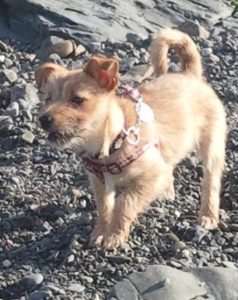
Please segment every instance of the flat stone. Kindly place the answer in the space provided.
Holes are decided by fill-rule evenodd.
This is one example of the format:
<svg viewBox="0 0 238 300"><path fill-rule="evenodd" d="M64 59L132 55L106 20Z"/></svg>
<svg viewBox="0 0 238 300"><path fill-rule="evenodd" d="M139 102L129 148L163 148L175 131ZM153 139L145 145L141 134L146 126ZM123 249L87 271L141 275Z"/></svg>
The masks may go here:
<svg viewBox="0 0 238 300"><path fill-rule="evenodd" d="M48 48L44 49L42 49L40 53L41 57L46 57L54 53L58 55L62 58L64 58L68 56L74 51L75 47L74 43L70 40L62 40L57 43L52 45Z"/></svg>
<svg viewBox="0 0 238 300"><path fill-rule="evenodd" d="M6 57L5 62L4 64L6 68L9 68L13 66L13 61L11 59L7 58Z"/></svg>
<svg viewBox="0 0 238 300"><path fill-rule="evenodd" d="M19 114L20 113L19 106L18 102L15 101L11 103L8 107L6 111L7 114L13 118L17 117Z"/></svg>
<svg viewBox="0 0 238 300"><path fill-rule="evenodd" d="M43 282L43 278L44 279L42 274L38 273L34 274L31 274L25 277L24 280L25 283L28 288L29 288L39 285Z"/></svg>
<svg viewBox="0 0 238 300"><path fill-rule="evenodd" d="M117 283L114 287L112 293L118 300L136 300L141 299L138 297L138 293L136 287L134 287L134 286L129 279L125 279L120 282Z"/></svg>
<svg viewBox="0 0 238 300"><path fill-rule="evenodd" d="M113 287L112 292L113 296L120 300L128 299L161 300L174 300L197 299L204 299L199 297L206 296L206 299L213 300L224 299L237 300L238 288L236 283L238 279L238 270L223 268L217 268L213 267L209 268L193 268L186 271L179 270L171 267L160 265L151 265L153 266L148 266L144 272L133 272L129 277L118 283Z"/></svg>
<svg viewBox="0 0 238 300"><path fill-rule="evenodd" d="M6 70L8 69L4 70L3 69L2 73L5 79L6 80L10 83L12 83L16 81L18 77L17 76L16 72L12 70Z"/></svg>
<svg viewBox="0 0 238 300"><path fill-rule="evenodd" d="M74 55L77 56L84 54L86 52L86 48L82 45L81 44L76 47Z"/></svg>
<svg viewBox="0 0 238 300"><path fill-rule="evenodd" d="M52 292L49 290L38 290L36 291L35 291L29 295L29 300L43 300L48 299L52 297Z"/></svg>
<svg viewBox="0 0 238 300"><path fill-rule="evenodd" d="M30 144L32 144L35 138L34 134L30 131L28 130L24 132L22 136L22 140Z"/></svg>
<svg viewBox="0 0 238 300"><path fill-rule="evenodd" d="M144 64L140 65L134 66L131 68L121 77L123 82L132 83L132 82L136 82L140 83L141 82L145 79L150 77L153 73L153 68L146 64Z"/></svg>
<svg viewBox="0 0 238 300"><path fill-rule="evenodd" d="M63 0L57 1L39 0L25 0L23 5L18 1L12 1L4 0L8 6L8 12L9 24L14 31L23 35L33 38L37 36L41 39L50 34L58 35L67 39L72 39L79 43L83 43L86 47L93 41L104 41L109 38L118 42L124 42L128 33L138 34L144 36L157 31L162 27L178 26L185 20L187 15L191 19L199 21L201 25L214 25L220 18L230 16L232 11L232 7L226 4L221 0L212 0L208 1L204 0L196 1L166 0L148 1L130 1L126 3L122 1L113 2L108 0L102 1L89 1L91 0L80 1L80 7L77 0L71 0L70 2ZM37 20L37 22L32 22L32 20Z"/></svg>
<svg viewBox="0 0 238 300"><path fill-rule="evenodd" d="M72 284L69 286L68 286L67 290L72 291L70 292L81 293L85 290L84 289L86 288L79 283L74 283Z"/></svg>
<svg viewBox="0 0 238 300"><path fill-rule="evenodd" d="M197 37L204 39L208 39L210 34L209 33L204 27L195 22L191 21L187 21L185 22L179 26L179 29L184 32L192 36Z"/></svg>

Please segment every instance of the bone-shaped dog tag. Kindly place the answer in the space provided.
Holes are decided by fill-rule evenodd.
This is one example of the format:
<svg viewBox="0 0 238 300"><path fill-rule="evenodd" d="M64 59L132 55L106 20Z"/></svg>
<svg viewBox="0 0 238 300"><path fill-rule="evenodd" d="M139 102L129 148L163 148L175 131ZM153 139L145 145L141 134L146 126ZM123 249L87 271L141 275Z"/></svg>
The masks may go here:
<svg viewBox="0 0 238 300"><path fill-rule="evenodd" d="M154 113L150 106L143 102L138 106L137 112L140 120L145 123L150 123L154 122L155 118Z"/></svg>

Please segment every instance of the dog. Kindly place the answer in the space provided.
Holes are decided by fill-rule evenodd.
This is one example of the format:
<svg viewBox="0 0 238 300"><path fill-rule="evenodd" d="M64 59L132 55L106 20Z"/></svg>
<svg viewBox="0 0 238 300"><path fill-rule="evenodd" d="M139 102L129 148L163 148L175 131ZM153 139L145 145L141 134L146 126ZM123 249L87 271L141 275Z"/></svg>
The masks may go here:
<svg viewBox="0 0 238 300"><path fill-rule="evenodd" d="M119 94L119 64L116 59L93 55L82 70L69 70L53 63L45 63L36 70L35 75L37 84L42 93L45 102L41 110L39 119L42 127L48 132L48 138L52 145L62 149L69 147L81 155L89 176L96 202L98 217L95 227L91 235L91 243L106 249L114 249L123 245L128 239L132 222L147 209L150 203L157 198L175 199L173 171L175 166L193 150L197 150L204 167L199 224L209 230L216 228L219 222L219 195L225 160L226 118L223 105L213 90L204 80L200 54L191 38L186 34L175 29L162 29L153 39L151 47L151 58L156 78L136 88L123 87ZM182 69L180 73L168 73L168 52L171 47L181 57Z"/></svg>

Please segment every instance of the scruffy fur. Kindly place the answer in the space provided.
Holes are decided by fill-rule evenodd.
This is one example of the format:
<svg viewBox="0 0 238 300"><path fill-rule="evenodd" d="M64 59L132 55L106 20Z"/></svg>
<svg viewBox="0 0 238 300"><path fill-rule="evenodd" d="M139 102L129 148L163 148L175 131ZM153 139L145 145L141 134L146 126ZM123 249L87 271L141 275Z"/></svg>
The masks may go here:
<svg viewBox="0 0 238 300"><path fill-rule="evenodd" d="M104 174L105 180L105 186L100 182L95 175L88 173L94 193L99 214L96 226L91 235L91 242L102 245L105 249L113 249L122 245L128 238L130 227L132 223L149 205L155 198L174 198L175 194L173 182L173 170L176 165L193 150L197 149L203 162L204 168L204 178L202 186L201 205L199 222L205 229L212 229L218 227L219 217L219 196L221 176L224 166L226 127L225 115L223 106L213 90L205 82L202 77L202 68L200 56L195 45L189 36L179 31L170 29L165 29L160 31L152 43L151 50L151 55L155 73L159 77L139 87L140 93L153 110L156 117L152 124L141 123L141 144L154 139L159 139L159 148L152 147L138 159L124 169L122 173L118 175ZM52 122L48 129L50 142L62 148L69 147L85 156L92 157L99 153L101 161L108 163L120 159L134 150L125 140L121 148L109 156L109 147L126 123L128 127L136 123L136 117L134 103L126 98L118 97L115 92L119 81L118 63L114 58L109 59L104 57L92 57L83 70L70 71L53 64L45 64L36 69L36 80L47 101L41 112L41 116L49 115ZM183 69L181 73L168 74L167 53L169 48L174 48L181 57ZM81 101L74 97L80 97Z"/></svg>

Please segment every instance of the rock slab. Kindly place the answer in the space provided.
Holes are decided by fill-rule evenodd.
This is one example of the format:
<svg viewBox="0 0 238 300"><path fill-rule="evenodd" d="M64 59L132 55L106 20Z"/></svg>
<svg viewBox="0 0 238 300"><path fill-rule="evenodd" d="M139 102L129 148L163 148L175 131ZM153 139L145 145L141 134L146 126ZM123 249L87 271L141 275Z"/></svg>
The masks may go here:
<svg viewBox="0 0 238 300"><path fill-rule="evenodd" d="M117 42L122 42L126 40L127 34L131 32L139 34L143 37L158 30L161 27L179 26L185 20L197 20L203 25L212 25L220 19L232 15L232 8L221 0L202 0L198 1L184 0L158 0L154 1L150 0L124 1L94 0L96 1L84 0L80 1L80 6L78 0L61 0L57 1L45 0L3 0L5 3L6 14L8 23L13 31L17 32L21 35L27 35L32 38L36 36L44 38L49 35L55 35L67 38L71 38L86 45L93 41L103 41L107 39L113 40Z"/></svg>
<svg viewBox="0 0 238 300"><path fill-rule="evenodd" d="M238 288L237 284L238 276L238 270L227 268L218 267L200 268L192 268L187 271L179 270L168 266L158 265L151 265L153 266L148 266L144 272L134 272L129 277L118 283L114 287L112 293L115 298L119 300L136 300L140 299L149 300L188 300L192 299L227 300L238 300Z"/></svg>

